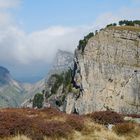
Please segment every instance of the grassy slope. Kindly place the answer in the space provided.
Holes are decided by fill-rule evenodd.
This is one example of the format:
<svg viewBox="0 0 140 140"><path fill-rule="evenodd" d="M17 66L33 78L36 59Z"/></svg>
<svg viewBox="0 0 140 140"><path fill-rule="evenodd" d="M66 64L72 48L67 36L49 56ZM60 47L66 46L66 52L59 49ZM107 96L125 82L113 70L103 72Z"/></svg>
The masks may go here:
<svg viewBox="0 0 140 140"><path fill-rule="evenodd" d="M107 27L111 29L122 30L120 31L126 30L138 32L140 32L140 27L130 26L109 26L111 27Z"/></svg>
<svg viewBox="0 0 140 140"><path fill-rule="evenodd" d="M140 138L140 128L137 124L133 124L132 128L131 125L127 128L123 127L121 128L122 130L120 134L119 134L115 131L111 131L109 130L104 126L96 123L88 116L66 115L68 114L63 113L51 108L47 108L49 109L38 110L28 109L1 109L0 112L0 135L1 139L0 140L32 140L44 140L67 140L65 139L72 140L133 140L139 140ZM129 128L130 127L130 129L126 129Z"/></svg>

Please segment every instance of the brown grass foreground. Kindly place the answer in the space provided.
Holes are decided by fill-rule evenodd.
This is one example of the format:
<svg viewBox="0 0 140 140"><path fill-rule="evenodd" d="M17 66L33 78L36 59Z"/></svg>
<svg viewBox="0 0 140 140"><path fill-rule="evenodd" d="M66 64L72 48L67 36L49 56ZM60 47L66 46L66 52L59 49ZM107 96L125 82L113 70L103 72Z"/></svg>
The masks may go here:
<svg viewBox="0 0 140 140"><path fill-rule="evenodd" d="M72 115L68 115L57 110L53 108L50 108L46 109L39 110L29 109L1 109L0 112L0 140L133 140L140 140L140 126L137 124L126 122L120 121L120 116L113 112L98 112L84 116ZM102 122L106 124L105 122L110 122L114 121L115 126L114 126L112 131L108 130L103 124L102 126ZM103 117L106 119L104 119L99 116L106 116L105 113L110 114L110 119ZM97 122L98 116L99 118L98 123L100 119L101 124L97 124ZM113 119L112 119L115 115L116 119Z"/></svg>

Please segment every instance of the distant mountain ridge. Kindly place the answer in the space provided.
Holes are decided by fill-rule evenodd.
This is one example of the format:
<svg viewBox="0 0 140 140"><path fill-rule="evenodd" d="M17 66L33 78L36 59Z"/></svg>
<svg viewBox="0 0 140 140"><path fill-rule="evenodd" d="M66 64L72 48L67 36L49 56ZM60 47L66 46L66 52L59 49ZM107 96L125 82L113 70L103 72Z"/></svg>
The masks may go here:
<svg viewBox="0 0 140 140"><path fill-rule="evenodd" d="M25 102L34 97L35 94L39 92L42 92L45 88L47 81L51 75L55 73L59 73L62 71L64 71L73 65L73 54L69 52L60 50L57 51L56 56L52 64L52 67L49 72L48 75L41 80L33 84L23 83L14 80L10 73L10 71L6 68L2 66L0 66L0 107L20 107L23 102Z"/></svg>
<svg viewBox="0 0 140 140"><path fill-rule="evenodd" d="M13 79L11 75L10 74L9 70L1 66L0 67L0 107L16 107L20 106L20 102L22 101L22 94L24 94L24 87L23 89L22 84Z"/></svg>
<svg viewBox="0 0 140 140"><path fill-rule="evenodd" d="M0 67L0 86L4 85L9 83L10 78L9 74L10 72L5 68L1 66Z"/></svg>

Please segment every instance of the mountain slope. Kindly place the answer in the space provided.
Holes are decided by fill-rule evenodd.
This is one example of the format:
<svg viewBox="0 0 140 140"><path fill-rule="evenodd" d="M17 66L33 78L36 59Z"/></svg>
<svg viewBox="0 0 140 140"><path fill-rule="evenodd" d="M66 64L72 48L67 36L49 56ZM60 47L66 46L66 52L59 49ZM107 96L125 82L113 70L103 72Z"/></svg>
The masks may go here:
<svg viewBox="0 0 140 140"><path fill-rule="evenodd" d="M10 73L6 68L2 67L0 67L0 107L16 107L20 106L20 104L22 101L22 94L24 94L24 89L21 84L14 80L10 74Z"/></svg>
<svg viewBox="0 0 140 140"><path fill-rule="evenodd" d="M52 68L50 70L48 74L45 78L38 82L32 85L33 84L25 84L24 87L25 88L27 93L25 94L24 99L25 99L23 103L22 102L22 106L27 107L32 107L32 101L35 94L40 93L43 91L44 91L46 97L50 96L49 101L51 100L51 101L54 106L55 98L57 96L51 96L51 92L50 91L51 89L54 85L56 81L55 80L57 79L54 79L54 75L60 75L64 72L66 72L69 68L73 68L73 54L70 52L59 50L58 50L56 54L55 58L52 64ZM45 98L44 105L45 107L48 101ZM60 93L61 96L61 91L57 92Z"/></svg>

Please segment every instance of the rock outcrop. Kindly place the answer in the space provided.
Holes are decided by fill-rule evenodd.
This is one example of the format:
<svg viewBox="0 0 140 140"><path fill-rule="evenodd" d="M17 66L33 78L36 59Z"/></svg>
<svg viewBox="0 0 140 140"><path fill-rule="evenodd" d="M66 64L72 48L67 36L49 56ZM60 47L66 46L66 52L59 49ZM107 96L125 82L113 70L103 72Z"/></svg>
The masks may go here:
<svg viewBox="0 0 140 140"><path fill-rule="evenodd" d="M89 113L94 111L109 110L113 110L117 112L130 114L134 113L135 114L140 114L140 28L132 27L125 27L112 27L106 28L102 30L93 37L90 38L87 44L83 50L78 48L75 52L75 56L74 81L74 86L80 90L78 94L73 93L69 93L67 97L66 110L67 113L71 113L74 112L80 114L84 114Z"/></svg>
<svg viewBox="0 0 140 140"><path fill-rule="evenodd" d="M68 93L71 89L71 73L73 69L74 63L73 59L74 57L73 53L65 51L59 50L58 51L54 60L53 66L50 71L46 79L45 89L44 94L45 94L44 107L52 106L57 108L61 110L61 111L65 111L65 99Z"/></svg>
<svg viewBox="0 0 140 140"><path fill-rule="evenodd" d="M73 53L61 50L58 50L55 57L50 70L48 74L45 78L33 85L30 85L28 84L23 87L26 89L27 93L25 96L25 100L22 104L21 106L23 107L27 107L32 108L33 106L33 99L35 94L37 93L41 93L45 96L44 97L43 107L47 107L52 106L58 108L62 111L64 111L64 100L66 96L66 92L68 92L69 87L65 87L71 85L68 83L72 81L70 81L71 75L71 69L73 69L73 64L74 66L73 59Z"/></svg>

